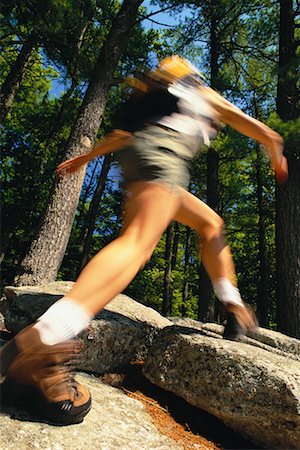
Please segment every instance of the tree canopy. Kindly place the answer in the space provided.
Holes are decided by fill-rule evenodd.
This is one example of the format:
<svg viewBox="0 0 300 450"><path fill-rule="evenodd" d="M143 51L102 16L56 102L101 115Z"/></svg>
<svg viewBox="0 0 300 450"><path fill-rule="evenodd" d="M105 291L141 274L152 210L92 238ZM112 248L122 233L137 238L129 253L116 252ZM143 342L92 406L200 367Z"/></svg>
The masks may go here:
<svg viewBox="0 0 300 450"><path fill-rule="evenodd" d="M152 65L165 56L176 53L188 58L202 71L208 83L249 114L265 122L284 135L291 173L287 186L277 187L266 156L258 144L228 128L224 128L212 146L213 154L201 153L192 162L190 191L214 206L225 221L228 241L232 249L237 269L239 285L243 298L253 306L264 326L280 329L299 338L300 322L300 296L299 287L300 259L300 213L299 102L299 4L292 0L270 1L195 0L183 1L176 0L145 2L136 0L112 1L94 0L75 2L68 0L26 1L10 0L3 5L0 18L1 36L0 73L1 95L1 202L2 238L1 243L2 285L12 284L17 274L30 272L26 261L39 235L56 241L54 227L45 229L45 235L41 235L42 223L51 223L51 201L58 191L54 174L55 166L69 155L82 153L81 136L87 136L93 141L102 137L115 126L114 119L126 96L123 78ZM117 236L121 227L122 205L119 170L111 156L92 162L72 187L63 187L77 192L65 210L71 210L65 232L65 244L57 244L59 252L52 256L57 261L48 277L75 280L85 263L105 245ZM151 260L125 291L134 298L169 315L183 315L194 318L205 318L209 307L215 300L208 286L205 290L196 234L180 225L173 223L162 237ZM213 310L213 320L222 320L220 308ZM281 309L284 295L288 296L289 309ZM277 286L294 286L285 295ZM283 208L291 219L281 219ZM290 36L288 42L282 37L285 32ZM158 14L162 10L164 25ZM283 10L291 11L284 17Z"/></svg>

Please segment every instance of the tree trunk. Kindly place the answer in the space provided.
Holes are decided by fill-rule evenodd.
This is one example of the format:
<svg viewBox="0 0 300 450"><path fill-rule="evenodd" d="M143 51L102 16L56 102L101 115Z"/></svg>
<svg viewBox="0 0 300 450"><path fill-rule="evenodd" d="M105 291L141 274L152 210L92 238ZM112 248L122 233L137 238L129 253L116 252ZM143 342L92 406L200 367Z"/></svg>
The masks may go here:
<svg viewBox="0 0 300 450"><path fill-rule="evenodd" d="M202 263L199 267L199 282L200 290L199 288L200 293L198 305L198 320L204 322L215 322L215 304L212 300L212 289L209 277Z"/></svg>
<svg viewBox="0 0 300 450"><path fill-rule="evenodd" d="M73 222L73 227L80 229L79 239L79 243L83 243L86 226L86 216L85 205L93 190L93 186L95 185L95 181L97 177L96 175L98 171L99 167L98 161L96 161L91 172L89 182L82 188L78 207L79 213L75 217L74 224Z"/></svg>
<svg viewBox="0 0 300 450"><path fill-rule="evenodd" d="M268 324L268 315L269 311L268 290L267 284L268 276L267 252L266 239L266 229L264 207L263 187L261 166L262 162L262 152L259 146L257 144L256 149L257 158L256 161L256 173L257 187L256 194L258 207L259 221L259 233L258 252L259 272L257 290L257 314L260 325L266 327Z"/></svg>
<svg viewBox="0 0 300 450"><path fill-rule="evenodd" d="M92 237L99 208L103 194L107 177L110 167L112 158L112 154L107 154L104 158L103 164L97 186L92 199L88 213L87 221L83 231L83 243L82 241L83 251L82 258L79 270L79 272L84 268L88 261L92 241Z"/></svg>
<svg viewBox="0 0 300 450"><path fill-rule="evenodd" d="M299 138L286 143L285 151L289 167L289 180L282 186L276 186L276 246L277 268L276 272L277 316L278 330L293 337L300 338L300 220L300 151ZM296 50L294 14L292 0L280 0L280 7L279 67L278 87L277 96L277 111L282 120L286 121L295 119L299 117L299 103L297 103L297 71L291 70L296 60Z"/></svg>
<svg viewBox="0 0 300 450"><path fill-rule="evenodd" d="M212 294L212 288L210 280L202 262L199 270L200 280L198 314L199 320L207 320L214 321L215 312L215 303ZM207 203L212 209L217 210L219 202L219 186L218 171L219 155L213 148L209 148L207 155ZM218 62L219 54L219 46L217 30L217 23L218 21L215 15L214 8L215 0L213 0L211 5L210 36L210 68L211 72L210 77L210 83L213 89L218 89L219 66Z"/></svg>
<svg viewBox="0 0 300 450"><path fill-rule="evenodd" d="M9 247L13 234L13 229L11 232L11 228L10 226L10 231L8 232L3 233L3 236L1 237L0 254L0 265L1 265L5 257L6 251Z"/></svg>
<svg viewBox="0 0 300 450"><path fill-rule="evenodd" d="M172 252L174 236L174 225L172 222L168 227L166 231L165 261L164 282L163 297L162 314L166 316L171 314L172 296L173 289L172 282Z"/></svg>
<svg viewBox="0 0 300 450"><path fill-rule="evenodd" d="M7 77L1 87L0 96L0 123L2 123L5 118L10 110L21 83L23 79L38 40L37 34L31 33L28 37L27 41L25 41L18 56Z"/></svg>
<svg viewBox="0 0 300 450"><path fill-rule="evenodd" d="M200 321L214 321L215 315L215 303L212 294L212 287L211 282L202 262L199 269L199 294L198 317ZM212 209L216 210L219 202L219 192L218 188L219 184L218 177L218 171L219 155L214 149L210 148L207 155L207 203Z"/></svg>
<svg viewBox="0 0 300 450"><path fill-rule="evenodd" d="M295 38L295 25L294 21L295 13L293 10L293 0L280 0L280 13L279 36L279 68L277 90L277 111L283 121L293 120L299 116L299 93L297 88L298 76L297 65L299 64L299 60L296 55L297 46L299 45Z"/></svg>
<svg viewBox="0 0 300 450"><path fill-rule="evenodd" d="M20 273L16 280L16 285L32 285L55 280L67 246L78 202L85 171L84 168L73 175L56 179L53 187L48 206L35 239L21 264ZM115 19L111 29L107 37L97 61L84 99L67 145L66 153L64 158L69 158L83 153L88 150L81 143L83 138L88 138L92 145L100 125L108 93L116 67L120 58L131 27L133 23L142 0L124 0L121 8Z"/></svg>
<svg viewBox="0 0 300 450"><path fill-rule="evenodd" d="M174 270L176 265L177 259L178 247L180 234L180 230L178 222L174 222L174 235L173 244L172 257L171 264L172 270Z"/></svg>
<svg viewBox="0 0 300 450"><path fill-rule="evenodd" d="M0 246L1 250L0 259L0 265L5 257L6 251L9 247L11 243L11 239L15 233L17 229L18 225L21 215L21 211L19 208L15 208L6 218L2 218L2 222L5 223L5 228L3 227L3 231ZM75 89L77 85L72 85L64 97L61 104L60 110L56 119L52 128L51 126L49 132L46 142L43 144L43 148L47 148L50 144L55 138L58 132L61 128L65 117L68 113L69 100ZM40 172L44 171L46 166L48 162L46 158L41 159ZM58 145L56 154L61 151Z"/></svg>
<svg viewBox="0 0 300 450"><path fill-rule="evenodd" d="M191 230L188 226L186 229L185 256L184 259L184 274L183 281L182 298L182 302L181 313L182 317L186 317L186 308L189 292L189 272L190 264L189 260L190 258L191 236Z"/></svg>

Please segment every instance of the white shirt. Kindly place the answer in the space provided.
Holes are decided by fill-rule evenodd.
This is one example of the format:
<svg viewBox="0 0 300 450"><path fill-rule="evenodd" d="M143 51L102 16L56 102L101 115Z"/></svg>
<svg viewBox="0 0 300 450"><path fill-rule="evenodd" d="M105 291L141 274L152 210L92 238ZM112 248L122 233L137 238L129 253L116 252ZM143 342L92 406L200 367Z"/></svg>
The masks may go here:
<svg viewBox="0 0 300 450"><path fill-rule="evenodd" d="M216 131L211 125L212 121L215 120L215 113L213 109L207 101L203 97L198 89L183 82L179 81L170 85L167 89L170 93L178 98L178 106L179 112L175 112L168 116L165 116L158 120L158 123L173 130L177 131L186 135L193 139L193 148L190 150L194 153L196 152L201 142L208 146L210 145L210 141L216 136Z"/></svg>

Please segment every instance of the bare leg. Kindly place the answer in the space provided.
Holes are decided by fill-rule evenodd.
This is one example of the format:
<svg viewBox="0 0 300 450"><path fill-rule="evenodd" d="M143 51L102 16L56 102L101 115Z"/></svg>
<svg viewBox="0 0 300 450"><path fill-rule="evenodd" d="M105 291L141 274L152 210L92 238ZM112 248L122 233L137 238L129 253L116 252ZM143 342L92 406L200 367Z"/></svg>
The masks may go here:
<svg viewBox="0 0 300 450"><path fill-rule="evenodd" d="M230 249L224 240L223 229L224 223L220 216L204 203L193 195L181 188L181 206L174 219L196 230L201 239L201 258L209 275L212 280L225 277L229 279L236 286L236 277L234 264Z"/></svg>
<svg viewBox="0 0 300 450"><path fill-rule="evenodd" d="M124 211L124 225L121 235L98 253L83 270L73 287L68 293L68 297L87 308L91 313L96 314L117 294L124 290L139 270L150 257L158 240L170 222L174 219L193 227L203 239L202 250L202 257L209 274L212 280L223 277L234 278L234 268L229 248L224 242L222 232L223 220L206 205L194 196L180 187L179 192L171 190L167 185L145 182L132 183L128 190Z"/></svg>
<svg viewBox="0 0 300 450"><path fill-rule="evenodd" d="M229 246L225 242L223 232L223 220L208 206L194 196L183 189L180 190L181 198L181 206L174 219L196 230L202 240L201 257L206 269L212 281L221 278L228 278L235 287L237 282L234 263ZM256 328L257 323L255 318L249 307L243 307L236 305L227 305L227 311L234 313L240 324L244 330Z"/></svg>
<svg viewBox="0 0 300 450"><path fill-rule="evenodd" d="M121 292L130 282L139 270L150 257L155 246L160 237L178 210L181 202L180 196L168 187L161 184L145 182L137 182L129 186L124 212L124 225L121 235L102 250L91 260L81 273L75 284L68 293L68 297L82 304L94 314L101 310L115 295Z"/></svg>

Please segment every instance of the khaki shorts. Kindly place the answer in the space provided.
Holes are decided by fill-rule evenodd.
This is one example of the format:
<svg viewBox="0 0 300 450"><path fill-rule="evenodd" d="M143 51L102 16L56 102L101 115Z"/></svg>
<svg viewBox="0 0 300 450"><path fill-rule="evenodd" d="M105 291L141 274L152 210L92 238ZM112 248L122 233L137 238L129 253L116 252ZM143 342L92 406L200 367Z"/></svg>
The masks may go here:
<svg viewBox="0 0 300 450"><path fill-rule="evenodd" d="M189 171L189 161L193 157L188 147L184 142L184 137L175 131L166 129L153 125L141 131L134 133L134 143L126 147L115 154L120 165L125 184L138 181L142 181L163 182L173 187L180 186L187 188L190 180Z"/></svg>

